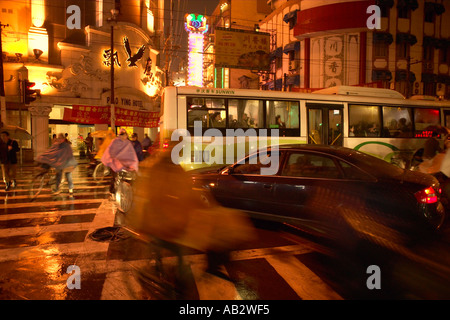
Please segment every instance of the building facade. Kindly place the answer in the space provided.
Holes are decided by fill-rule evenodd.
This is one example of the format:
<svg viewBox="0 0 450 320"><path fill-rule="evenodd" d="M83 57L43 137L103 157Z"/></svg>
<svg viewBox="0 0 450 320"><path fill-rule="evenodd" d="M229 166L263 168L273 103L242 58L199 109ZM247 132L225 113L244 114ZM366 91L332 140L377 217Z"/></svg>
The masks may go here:
<svg viewBox="0 0 450 320"><path fill-rule="evenodd" d="M306 0L271 0L272 13L260 23L261 30L272 34L275 39L271 57L273 62L271 73L261 76L262 89L294 91L308 91L340 85L373 86L394 89L406 96L421 95L450 99L450 49L450 2L443 0L352 0L334 0L328 1ZM369 27L374 12L366 10L372 5L377 5L380 9L380 25L373 29Z"/></svg>
<svg viewBox="0 0 450 320"><path fill-rule="evenodd" d="M163 38L164 0L158 0L82 0L66 2L54 0L6 1L0 2L1 22L8 25L2 29L2 53L5 93L5 102L2 108L2 121L8 125L18 125L28 130L33 135L33 140L24 142L27 160L33 159L47 148L54 133L68 133L70 139L75 143L80 136L86 137L87 133L108 128L110 119L106 121L96 118L90 108L110 106L112 93L114 93L114 104L119 113L127 114L129 122L121 122L130 132L135 131L142 139L145 132L155 137L157 130L132 118L139 112L159 112L159 94L162 88L162 71L159 65L159 55ZM34 89L40 90L37 99L29 104L24 104L22 80L28 80L35 83ZM114 77L111 76L111 61L114 65ZM69 109L79 112L71 115Z"/></svg>
<svg viewBox="0 0 450 320"><path fill-rule="evenodd" d="M214 67L216 51L214 47L216 28L221 28L239 30L250 33L259 31L259 23L272 11L266 0L221 0L209 19L210 27L210 31L205 46L206 50L205 65L205 86L223 88L246 88L259 89L259 73L243 68L232 68Z"/></svg>

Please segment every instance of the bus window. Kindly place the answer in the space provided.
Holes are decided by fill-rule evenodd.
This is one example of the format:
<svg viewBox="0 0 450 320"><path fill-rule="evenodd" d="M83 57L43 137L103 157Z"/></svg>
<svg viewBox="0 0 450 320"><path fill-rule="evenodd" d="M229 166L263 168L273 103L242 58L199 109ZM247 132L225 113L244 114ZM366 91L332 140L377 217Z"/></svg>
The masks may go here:
<svg viewBox="0 0 450 320"><path fill-rule="evenodd" d="M413 136L412 127L412 112L411 108L393 107L383 107L383 126L387 128L391 137L396 137L400 138Z"/></svg>
<svg viewBox="0 0 450 320"><path fill-rule="evenodd" d="M349 105L349 137L363 137L367 136L374 137L379 137L381 132L380 127L380 108L377 106L355 105Z"/></svg>
<svg viewBox="0 0 450 320"><path fill-rule="evenodd" d="M225 107L226 109L225 99L204 98L191 97L187 97L188 121L188 128L193 128L195 121L202 121L202 128L220 127L217 122L214 126L213 124L213 116L217 111L223 120L226 117ZM225 120L223 121L225 128ZM215 118L218 120L218 117Z"/></svg>
<svg viewBox="0 0 450 320"><path fill-rule="evenodd" d="M263 101L259 100L230 99L228 103L228 127L233 129L238 128L257 128L262 127L261 124L263 124Z"/></svg>
<svg viewBox="0 0 450 320"><path fill-rule="evenodd" d="M415 130L414 137L431 137L431 131L428 130L428 127L435 126L440 124L440 113L438 109L415 108L414 111Z"/></svg>
<svg viewBox="0 0 450 320"><path fill-rule="evenodd" d="M280 121L282 126L284 125L286 129L299 129L299 102L283 101L267 101L267 108L266 112L267 116L266 124L266 128L280 128Z"/></svg>

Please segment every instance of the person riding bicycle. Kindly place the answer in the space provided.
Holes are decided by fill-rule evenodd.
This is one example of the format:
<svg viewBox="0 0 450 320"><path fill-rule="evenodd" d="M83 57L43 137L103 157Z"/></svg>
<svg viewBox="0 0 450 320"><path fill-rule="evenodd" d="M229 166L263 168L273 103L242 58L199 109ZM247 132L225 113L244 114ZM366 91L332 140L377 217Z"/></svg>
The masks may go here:
<svg viewBox="0 0 450 320"><path fill-rule="evenodd" d="M137 172L139 168L139 162L135 151L131 143L128 139L127 133L125 129L121 129L118 136L114 139L112 141L104 151L101 160L103 164L111 169L112 178L109 191L113 196L115 193L115 183L116 177L118 172L122 170L133 170Z"/></svg>
<svg viewBox="0 0 450 320"><path fill-rule="evenodd" d="M64 135L60 133L57 138L52 145L42 154L37 158L37 162L41 163L45 167L54 167L56 170L56 183L55 187L52 191L56 194L60 193L60 186L63 173L65 173L65 176L68 183L69 190L69 194L72 195L74 186L72 178L72 172L77 165L78 164L73 155L72 149L70 144L66 141Z"/></svg>

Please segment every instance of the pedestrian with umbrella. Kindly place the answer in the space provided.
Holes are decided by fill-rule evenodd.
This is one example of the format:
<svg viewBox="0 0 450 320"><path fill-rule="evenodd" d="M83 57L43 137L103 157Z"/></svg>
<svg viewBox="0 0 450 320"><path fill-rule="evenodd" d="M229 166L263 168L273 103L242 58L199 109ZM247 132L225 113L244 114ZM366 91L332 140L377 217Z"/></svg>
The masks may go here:
<svg viewBox="0 0 450 320"><path fill-rule="evenodd" d="M0 153L0 160L2 172L3 180L5 183L5 191L9 191L11 185L14 189L16 186L16 176L17 158L17 154L20 150L17 141L11 139L8 131L2 131L0 135L1 135Z"/></svg>

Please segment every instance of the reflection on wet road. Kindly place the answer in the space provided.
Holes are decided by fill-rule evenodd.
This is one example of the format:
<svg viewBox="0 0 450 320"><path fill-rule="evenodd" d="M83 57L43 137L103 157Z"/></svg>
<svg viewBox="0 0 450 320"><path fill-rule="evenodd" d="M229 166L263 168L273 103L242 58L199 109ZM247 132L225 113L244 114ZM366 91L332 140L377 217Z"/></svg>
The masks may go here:
<svg viewBox="0 0 450 320"><path fill-rule="evenodd" d="M104 227L113 226L115 217L115 205L107 199L108 184L97 185L88 174L85 166L80 165L74 173L75 193L71 198L65 189L59 196L53 196L48 189L30 204L27 197L27 183L31 178L32 168L23 167L16 189L7 193L0 191L0 275L0 299L85 299L89 300L144 299L241 300L302 300L379 299L450 299L450 256L448 252L450 241L450 229L446 226L443 237L429 242L418 243L413 249L392 246L391 252L376 246L362 247L358 256L347 256L333 251L327 244L287 226L265 223L256 223L257 239L232 251L229 262L220 268L222 276L205 272L207 259L205 253L186 247L182 248L183 257L182 282L174 288L177 271L177 256L167 248L160 251L163 272L157 272L157 246L150 246L124 230L118 241L94 241L89 237L94 231ZM368 265L378 265L381 270L381 290L368 290L366 283L368 277L367 270ZM80 266L81 289L69 289L66 284L70 276L66 270L72 265Z"/></svg>

